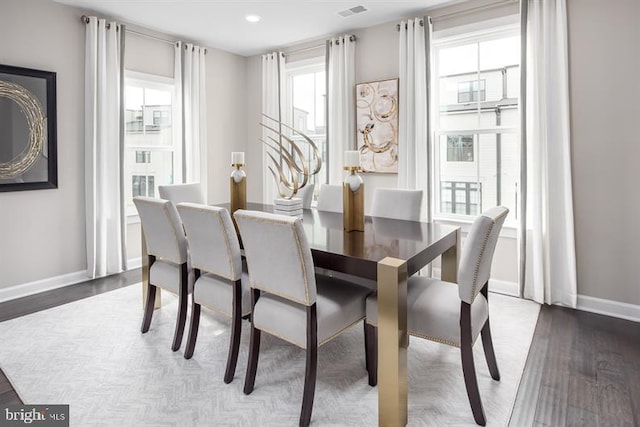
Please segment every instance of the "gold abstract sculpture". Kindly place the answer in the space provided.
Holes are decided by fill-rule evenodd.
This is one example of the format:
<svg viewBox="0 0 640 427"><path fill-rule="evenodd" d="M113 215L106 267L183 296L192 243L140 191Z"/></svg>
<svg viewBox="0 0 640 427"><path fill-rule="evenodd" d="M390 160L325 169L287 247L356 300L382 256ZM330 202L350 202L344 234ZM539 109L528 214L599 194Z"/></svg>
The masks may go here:
<svg viewBox="0 0 640 427"><path fill-rule="evenodd" d="M275 123L274 127L261 122L260 125L274 134L267 136L268 141L262 138L258 139L277 155L275 157L269 150L267 153L274 167L268 166L277 186L280 197L284 199L291 199L296 195L298 190L306 185L310 176L317 174L323 165L320 151L312 139L300 131L263 113L264 117ZM306 159L300 146L291 137L294 133L301 136L306 144L310 146L312 153L312 159ZM290 136L281 131L283 127L291 131ZM308 167L311 160L315 164L312 170Z"/></svg>
<svg viewBox="0 0 640 427"><path fill-rule="evenodd" d="M0 162L0 179L12 179L26 172L34 165L43 149L46 137L46 121L41 104L38 100L29 90L18 84L6 81L0 81L0 97L5 97L17 103L26 119L29 131L29 138L27 146L16 156L7 162Z"/></svg>

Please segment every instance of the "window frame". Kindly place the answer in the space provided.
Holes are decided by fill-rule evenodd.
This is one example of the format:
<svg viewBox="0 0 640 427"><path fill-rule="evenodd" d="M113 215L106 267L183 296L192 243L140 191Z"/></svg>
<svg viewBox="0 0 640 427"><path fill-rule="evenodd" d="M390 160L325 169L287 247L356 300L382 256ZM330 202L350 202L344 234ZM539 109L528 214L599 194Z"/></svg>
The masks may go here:
<svg viewBox="0 0 640 427"><path fill-rule="evenodd" d="M515 36L520 36L520 25L511 23L494 28L489 26L458 34L438 37L439 33L435 31L432 46L432 84L433 92L432 96L433 106L432 110L433 136L433 192L432 209L434 221L462 225L466 229L466 224L471 224L476 217L472 215L442 213L441 202L441 183L453 181L471 182L462 178L441 180L441 160L440 137L447 136L473 135L474 160L465 163L476 163L476 172L479 167L478 151L480 147L480 135L489 134L515 134L519 136L521 132L519 122L517 127L500 125L490 126L483 126L479 123L477 128L462 127L458 128L439 129L440 99L439 50L474 43L480 43ZM486 82L484 86L485 101L481 100L459 103L454 105L477 104L476 114L480 113L481 102L486 102ZM515 216L510 215L503 229L514 229L518 226ZM474 81L485 81L487 78L481 78L483 72L488 70L476 70ZM483 184L477 171L475 183L481 188L479 194L481 198ZM518 189L516 199L516 205L520 198L519 176L516 181ZM447 153L444 153L444 161L448 163ZM506 231L500 234L510 235L512 231ZM520 109L520 98L516 108ZM448 34L444 30L441 34ZM482 207L482 199L479 203ZM522 64L518 63L518 68Z"/></svg>

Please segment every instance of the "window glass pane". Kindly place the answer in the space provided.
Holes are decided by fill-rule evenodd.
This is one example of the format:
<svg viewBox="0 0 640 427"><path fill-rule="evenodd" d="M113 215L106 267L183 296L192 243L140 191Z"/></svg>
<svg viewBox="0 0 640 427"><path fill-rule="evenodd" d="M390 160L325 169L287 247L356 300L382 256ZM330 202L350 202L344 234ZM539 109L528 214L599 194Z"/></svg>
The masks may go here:
<svg viewBox="0 0 640 427"><path fill-rule="evenodd" d="M173 112L173 85L169 83L161 83L153 76L139 75L135 79L125 78L125 145L124 164L125 182L131 182L131 186L125 184L126 215L133 215L138 214L131 199L136 196L144 196L157 197L156 190L156 185L171 184L175 182L176 155L173 138L172 118Z"/></svg>

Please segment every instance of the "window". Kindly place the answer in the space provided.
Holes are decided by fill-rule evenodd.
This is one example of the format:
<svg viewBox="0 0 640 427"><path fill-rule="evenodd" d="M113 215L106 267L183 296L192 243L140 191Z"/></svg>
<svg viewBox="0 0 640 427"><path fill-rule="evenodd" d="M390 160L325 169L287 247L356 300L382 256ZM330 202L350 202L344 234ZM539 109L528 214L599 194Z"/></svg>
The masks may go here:
<svg viewBox="0 0 640 427"><path fill-rule="evenodd" d="M434 121L435 140L434 167L436 175L434 202L436 219L471 219L487 208L497 205L505 205L511 212L507 220L511 224L517 223L517 210L520 150L519 141L519 84L520 34L517 25L499 28L492 28L447 38L435 38L433 46L434 64L433 73L435 78L433 103L436 114Z"/></svg>
<svg viewBox="0 0 640 427"><path fill-rule="evenodd" d="M136 163L150 163L151 161L151 152L149 151L136 151Z"/></svg>
<svg viewBox="0 0 640 427"><path fill-rule="evenodd" d="M154 176L132 175L132 197L143 196L151 197L155 197L155 187L154 183L155 179Z"/></svg>
<svg viewBox="0 0 640 427"><path fill-rule="evenodd" d="M317 199L320 183L327 183L327 170L326 121L325 117L326 107L325 57L320 57L308 60L291 62L286 64L286 73L285 120L298 130L302 132L312 139L319 148L323 161L322 168L318 174L311 177L309 182L315 184L314 193L314 200ZM314 168L312 148L295 132L291 139L300 143L299 147L303 150L310 168Z"/></svg>
<svg viewBox="0 0 640 427"><path fill-rule="evenodd" d="M442 211L446 213L470 215L476 216L482 212L481 201L481 184L469 182L457 182L441 181L441 191Z"/></svg>
<svg viewBox="0 0 640 427"><path fill-rule="evenodd" d="M124 179L132 184L125 186L126 215L137 216L137 211L132 201L132 197L141 196L157 197L156 185L173 184L175 177L181 176L181 152L178 145L174 143L174 130L172 126L174 110L174 88L173 79L140 73L127 72L125 78L125 144Z"/></svg>
<svg viewBox="0 0 640 427"><path fill-rule="evenodd" d="M457 162L461 161L472 162L474 161L474 150L473 135L447 135L447 162Z"/></svg>
<svg viewBox="0 0 640 427"><path fill-rule="evenodd" d="M486 89L485 91L486 80L475 80L458 83L458 103L466 103L480 101L485 101L486 97ZM478 85L481 88L478 91Z"/></svg>

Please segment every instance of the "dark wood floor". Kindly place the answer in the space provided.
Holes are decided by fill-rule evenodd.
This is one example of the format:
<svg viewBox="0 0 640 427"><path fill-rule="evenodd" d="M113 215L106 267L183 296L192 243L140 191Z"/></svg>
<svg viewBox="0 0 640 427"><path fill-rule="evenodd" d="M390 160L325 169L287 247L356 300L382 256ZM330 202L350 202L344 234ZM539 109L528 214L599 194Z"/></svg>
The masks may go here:
<svg viewBox="0 0 640 427"><path fill-rule="evenodd" d="M542 306L510 423L512 427L543 426L640 426L640 324L615 318L558 307ZM0 321L6 320L49 308L139 282L141 278L141 270L137 269L128 272L11 301L0 304ZM0 405L19 404L20 400L4 374L0 370Z"/></svg>

